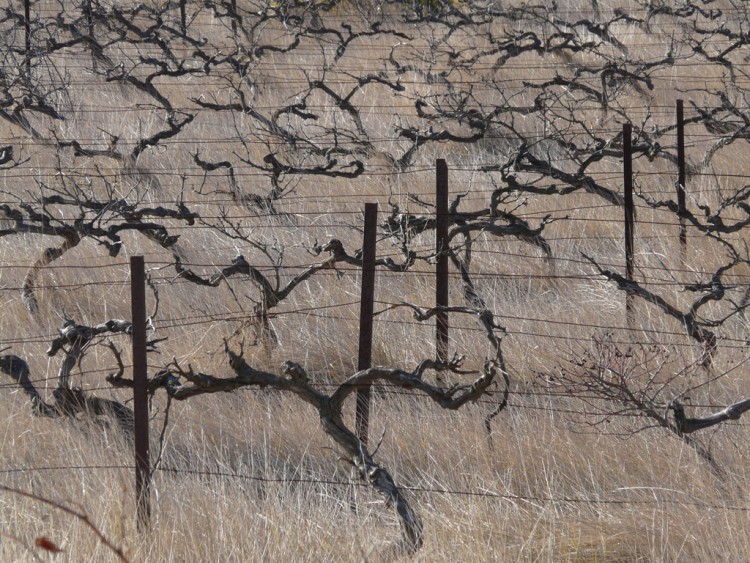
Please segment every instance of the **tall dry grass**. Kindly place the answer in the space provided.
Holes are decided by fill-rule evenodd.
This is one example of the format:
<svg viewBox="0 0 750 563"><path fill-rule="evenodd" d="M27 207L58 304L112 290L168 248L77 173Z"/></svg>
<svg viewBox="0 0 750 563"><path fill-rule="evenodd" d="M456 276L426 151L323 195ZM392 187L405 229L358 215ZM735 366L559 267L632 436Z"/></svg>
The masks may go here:
<svg viewBox="0 0 750 563"><path fill-rule="evenodd" d="M536 248L516 240L479 237L472 264L478 288L508 332L503 347L514 379L510 405L496 420L490 442L481 420L494 405L492 396L456 413L442 411L423 397L375 390L371 435L382 440L377 457L404 487L425 524L425 544L417 560L647 561L710 560L740 561L747 557L747 424L729 424L710 431L703 439L727 474L719 479L691 448L661 430L638 431L640 420L618 419L605 427L589 426L576 399L528 394L538 373L553 373L560 362L582 353L594 335L625 325L623 293L594 275L580 254L589 253L609 265L622 264L621 210L591 196L576 194L557 198L530 197L520 212L533 224L549 213L560 219L544 229L555 257L547 262ZM152 531L142 536L135 528L131 445L105 422L48 420L31 416L26 398L12 384L0 387L0 418L6 421L0 442L0 470L4 483L80 509L134 561L376 560L386 544L398 538L398 520L368 489L359 486L317 425L317 413L293 399L261 389L173 404L162 443L165 400L157 395L152 406L152 445L162 456L154 478ZM86 241L44 271L39 288L40 317L31 319L17 292L32 257L54 242L50 237L17 236L0 240L2 299L0 334L29 365L42 390L53 389L58 359L43 354L66 315L86 324L129 317L127 255L143 253L161 292L156 335L169 337L152 367L171 359L220 376L231 373L222 352L222 338L245 339L247 360L256 366L274 370L288 358L304 365L316 383L331 385L356 369L359 273L351 268L323 272L296 289L271 321L279 339L275 346L251 346L254 331L243 322L256 295L246 279L230 280L222 290L199 288L175 278L168 253L143 237L126 235L123 255L110 260L93 241ZM222 160L234 150L246 159L262 160L266 145L231 141L237 136L259 134L248 117L200 111L188 137L143 155L133 170L114 162L99 165L117 196L136 195L153 204L172 201L182 192L203 217L217 217L222 205L257 240L284 250L286 279L316 259L308 251L314 242L340 237L351 252L359 247L362 201L397 202L403 211L424 212L407 194L431 200L434 158L446 158L451 166L451 195L468 192L467 209L484 207L497 179L476 169L507 157L509 147L501 135L472 146L428 144L405 173L388 168L386 154L408 145L393 135L394 123L419 123L409 108L415 98L435 93L417 71L403 77L410 91L395 97L386 87L373 87L352 98L372 109L361 116L376 143L371 171L358 180L289 180L290 195L277 204L294 219L259 216L226 199L227 178L215 173L204 179L191 160L197 150L205 160ZM104 145L114 133L126 144L158 129L164 117L127 86L99 84L94 90L86 67L61 58L71 76L70 96L75 102L63 124L42 123L62 135ZM691 234L686 260L679 254L674 217L639 206L636 264L645 284L686 308L692 298L658 281L690 283L718 266L724 258L710 241ZM27 498L0 494L0 559L31 560L38 556L33 539L43 535L55 541L69 561L115 559L84 524ZM316 75L333 55L305 36L306 50L291 62L281 54L248 64L259 77L257 105L268 108L292 102L308 72ZM410 30L415 40L394 47L392 39L364 39L324 75L333 83L352 87L352 74L380 70L378 58L392 49L422 69L447 64L448 57L429 60L436 38L426 26ZM376 317L374 363L409 368L434 353L433 328L415 323L405 310L394 309ZM747 394L746 355L738 341L747 337L746 323L734 319L724 330L714 370L728 375L693 399L700 404L725 404ZM220 236L208 228L173 224L184 260L208 276L241 252L250 260L266 260L246 244ZM565 60L533 54L481 79L497 87L476 90L476 103L521 105L533 99L531 92L510 92L513 79L546 81ZM21 185L12 172L0 176L1 189L10 194L36 194L56 182L54 150L2 121L0 135L23 146L31 160L20 169L31 174ZM667 345L679 365L694 362L700 353L676 321L638 302L635 340ZM682 79L696 73L689 60L654 73L654 94L626 90L619 99L635 122L645 122L648 109L672 107ZM430 267L422 264L407 274L378 272L376 310L404 301L427 307L434 301ZM109 354L92 348L74 380L94 393L126 400L126 393L107 389L103 378L114 366ZM610 30L644 58L662 56L674 31L647 33L624 21ZM480 367L487 350L471 318L452 317L451 348L467 355L467 367ZM672 197L675 171L668 165L637 160L638 188L656 197ZM737 188L737 181L704 175L691 178L691 204L717 205L719 194ZM160 87L180 106L199 90L227 96L211 76L188 84L163 80ZM230 45L226 28L202 12L192 25L219 47ZM713 170L747 173L743 149L731 147L717 155ZM615 131L602 110L571 102L588 126ZM238 165L242 190L255 194L269 188L250 166ZM614 189L620 184L619 162L610 158L592 168ZM447 39L454 47L486 48L482 35L459 32ZM289 44L285 27L271 21L260 37L269 44ZM697 168L712 139L697 134L690 144L691 164ZM724 84L721 68L699 67L708 91ZM346 5L323 17L332 26L360 17ZM517 126L532 136L552 131L554 118ZM86 175L99 172L72 158L65 169ZM435 244L429 235L415 238L413 248L429 253ZM308 98L309 107L324 110L329 101L318 92ZM671 109L652 113L660 126L671 124ZM398 251L383 239L377 252L398 258ZM461 303L461 283L453 278L450 300ZM529 29L530 21L504 22L509 31ZM741 296L745 272L737 274L733 298ZM342 116L329 109L323 112L329 126ZM670 22L661 15L651 23L653 31ZM583 54L576 64L595 63L596 56ZM708 94L697 91L691 99L701 105ZM636 12L641 4L624 1L621 7ZM567 9L591 9L583 1Z"/></svg>

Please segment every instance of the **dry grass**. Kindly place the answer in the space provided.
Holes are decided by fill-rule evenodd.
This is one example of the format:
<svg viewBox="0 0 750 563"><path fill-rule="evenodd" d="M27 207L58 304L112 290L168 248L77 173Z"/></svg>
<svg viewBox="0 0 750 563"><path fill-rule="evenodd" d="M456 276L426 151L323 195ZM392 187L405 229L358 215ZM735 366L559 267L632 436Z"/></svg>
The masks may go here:
<svg viewBox="0 0 750 563"><path fill-rule="evenodd" d="M417 560L629 561L744 560L750 551L747 535L750 473L747 424L728 424L702 437L727 474L721 479L686 445L660 429L634 433L639 421L617 420L605 428L576 423L569 414L582 408L574 399L527 394L537 373L548 372L589 345L592 336L625 325L622 293L596 277L580 255L585 252L614 267L622 262L620 210L593 196L577 194L556 198L530 197L520 212L534 225L548 212L561 219L544 229L555 259L546 262L538 249L516 240L479 237L472 266L479 290L508 332L503 347L513 374L512 405L497 418L489 441L481 420L493 405L491 397L456 413L441 411L425 398L376 390L370 436L384 437L377 457L406 488L425 524L426 536ZM3 483L81 509L132 561L377 560L384 547L398 537L398 520L368 489L348 484L353 477L317 424L317 413L293 399L258 389L173 404L160 467L154 476L153 530L142 538L135 528L131 447L113 428L86 421L64 422L31 417L26 399L13 385L0 387L0 472ZM32 320L16 292L30 263L55 239L23 236L0 239L1 335L29 364L42 389L53 388L58 361L43 354L66 314L85 324L129 317L127 255L143 253L161 290L157 335L170 338L151 366L165 364L173 354L183 364L221 375L230 372L222 353L222 338L246 339L248 362L272 370L289 358L305 366L316 383L329 384L350 375L356 367L359 272L349 268L324 272L298 288L271 319L279 344L250 347L255 333L244 322L256 295L246 279L233 279L217 291L175 280L169 253L142 237L126 235L123 255L112 260L92 241L85 241L43 273L39 287L40 316ZM200 112L188 138L144 154L134 170L112 160L101 171L115 195L137 194L155 205L174 200L183 190L192 210L215 218L222 206L260 241L284 250L284 280L317 259L307 251L315 241L341 238L351 253L361 245L358 226L363 201L378 201L383 212L390 199L415 214L424 212L406 194L431 199L435 157L450 161L452 195L470 191L465 208L482 208L493 188L490 176L476 171L481 164L501 161L509 149L501 137L472 146L427 144L407 173L389 168L385 154L409 144L393 136L393 123L417 123L408 106L414 98L434 93L417 71L401 76L411 89L400 96L379 85L356 94L352 100L371 106L362 123L379 142L367 156L374 165L360 180L287 180L291 195L277 205L294 220L257 215L227 200L225 175L202 175L191 160L197 149L205 160L220 161L233 151L256 162L269 150L262 142L242 145L231 140L255 127L247 116ZM110 133L127 143L159 129L163 115L142 106L144 96L113 83L92 90L84 68L68 60L74 106L64 124L42 123L39 130L58 128L61 135L106 145ZM43 534L61 547L66 560L115 560L84 525L27 498L0 494L0 560L31 560L39 555L33 540ZM691 282L721 264L724 258L710 241L691 235L686 260L679 255L674 217L639 208L637 263L643 283L685 309L693 296L666 289L659 282ZM376 317L374 362L407 368L434 354L433 328L415 323L405 310L396 309ZM316 51L311 38L294 63L282 54L248 64L261 77L256 104L265 108L292 102L307 69L316 74L333 53ZM173 224L185 262L209 276L239 253L268 267L268 260L246 244L217 235L211 229ZM738 320L725 327L714 372L728 375L693 399L697 403L723 404L747 395L746 354L739 342L748 336L746 323ZM60 186L51 145L33 142L19 128L2 121L0 135L23 142L31 160L21 168L32 176L20 188L11 172L0 176L0 187L10 194L38 193L43 184ZM639 302L634 340L667 344L679 364L693 363L700 352L676 322ZM429 265L405 274L379 272L376 311L402 301L429 307L434 297ZM681 76L694 72L689 61L654 73L655 93L625 91L617 103L633 106L632 121L644 121L648 106L672 107ZM351 72L374 71L372 53L387 57L394 39L362 39L325 77L352 86ZM523 79L541 82L552 77L559 57L524 56L496 75L487 69L487 84ZM452 317L451 348L467 355L467 366L480 366L487 351L471 318ZM662 55L671 36L619 23L611 31L645 58ZM666 163L638 160L638 188L655 197L671 197L675 173ZM102 388L112 357L92 349L74 383L125 400L126 394ZM703 175L691 178L692 204L717 205L719 193L738 188L736 181ZM412 30L416 40L395 49L421 69L447 65L447 58L428 62L433 36L425 29ZM189 106L191 95L215 87L217 99L227 95L212 76L194 80L188 89L177 80L159 84L178 106ZM476 103L524 105L533 99L532 92L513 92L477 87ZM711 171L748 173L744 150L733 146L718 153ZM264 193L268 182L249 165L236 166L243 193ZM620 164L613 158L591 167L607 186L619 190ZM616 130L602 110L575 104L586 124ZM152 404L152 451L157 451L165 404L160 396ZM456 47L486 48L483 37L459 31L448 40ZM288 33L273 21L262 33L264 43L288 44ZM226 39L207 12L192 24L220 42ZM691 164L697 168L712 139L697 135L690 149ZM64 163L66 171L94 175L91 164L72 159ZM707 89L721 84L721 70L700 68ZM517 126L531 135L545 134L552 121ZM310 112L331 103L319 91L307 100ZM430 236L419 236L413 248L426 253L435 245ZM332 26L352 16L343 8L327 15ZM382 240L378 254L398 257L397 249ZM460 279L451 285L451 302L461 302ZM131 108L92 117L91 108ZM671 113L654 112L661 127L671 123ZM329 126L343 117L331 109L324 114ZM298 125L314 135L324 123ZM587 53L577 62L590 65L597 58ZM736 284L745 284L747 272L737 272ZM731 290L737 301L745 286ZM701 105L706 93L690 98Z"/></svg>
<svg viewBox="0 0 750 563"><path fill-rule="evenodd" d="M643 434L627 440L577 432L552 412L514 409L501 416L492 449L488 447L476 408L457 414L438 413L421 399L377 400L373 420L377 434L386 431L379 457L396 471L396 478L405 485L429 491L411 493L429 531L419 559L544 560L610 560L740 559L749 545L740 531L747 525L747 512L722 508L747 505L747 449L731 443L740 440L741 429L721 430L713 445L722 462L736 470L726 482L716 479L687 448L659 433ZM82 470L10 473L5 483L82 508L134 560L360 559L373 557L396 532L397 522L366 489L355 488L356 514L350 506L352 490L325 481L348 481L347 471L336 465L321 432L310 426L311 413L288 400L252 393L176 407L163 464L185 473L156 472L153 531L142 543L133 528L131 470ZM94 429L82 436L80 427L35 419L29 422L21 405L15 405L29 430L3 446L3 466L11 470L45 461L60 465L128 464L123 443ZM27 500L3 497L4 526L20 540L2 542L7 556L18 559L34 537L43 533L58 543L72 560L107 557L88 530ZM189 472L210 472L283 480L276 482ZM444 489L476 494L440 494ZM47 445L44 457L37 450L41 442ZM297 482L316 478L324 483Z"/></svg>

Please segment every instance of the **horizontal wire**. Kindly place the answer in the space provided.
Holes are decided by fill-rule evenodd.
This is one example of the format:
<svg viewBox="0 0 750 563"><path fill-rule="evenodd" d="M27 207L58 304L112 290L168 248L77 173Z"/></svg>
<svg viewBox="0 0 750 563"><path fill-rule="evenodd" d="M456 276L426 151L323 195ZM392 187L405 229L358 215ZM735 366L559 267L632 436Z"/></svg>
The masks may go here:
<svg viewBox="0 0 750 563"><path fill-rule="evenodd" d="M443 495L490 499L560 504L565 503L599 505L662 505L691 506L712 510L750 512L750 507L693 500L665 499L623 499L574 497L570 496L545 496L510 493L501 493L490 490L453 489L445 487L429 487L414 485L399 485L399 489L421 494ZM207 470L159 466L154 468L156 472L178 475L229 478L286 485L291 484L325 485L341 487L371 488L368 484L361 481L328 479L309 477L272 477L217 470ZM92 465L26 466L18 468L0 469L1 474L113 470L133 470L134 465ZM693 497L692 493L683 493L687 496Z"/></svg>

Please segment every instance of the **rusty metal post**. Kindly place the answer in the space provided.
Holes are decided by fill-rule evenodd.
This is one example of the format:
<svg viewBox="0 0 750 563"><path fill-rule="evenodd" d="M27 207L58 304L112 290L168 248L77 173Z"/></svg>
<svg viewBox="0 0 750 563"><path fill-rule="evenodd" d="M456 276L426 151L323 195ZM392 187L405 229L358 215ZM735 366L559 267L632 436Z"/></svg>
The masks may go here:
<svg viewBox="0 0 750 563"><path fill-rule="evenodd" d="M31 79L31 32L30 19L30 4L31 0L24 0L24 16L25 38L25 63L27 74L27 80Z"/></svg>
<svg viewBox="0 0 750 563"><path fill-rule="evenodd" d="M633 197L632 147L632 125L628 123L623 125L623 152L625 227L625 246L626 278L629 282L634 280L634 225L635 213ZM633 323L633 296L626 292L626 312L629 325Z"/></svg>
<svg viewBox="0 0 750 563"><path fill-rule="evenodd" d="M132 256L130 261L131 273L131 297L133 332L132 338L133 348L134 419L136 498L138 531L143 531L149 528L151 511L150 502L149 422L148 415L146 328L145 269L143 256Z"/></svg>
<svg viewBox="0 0 750 563"><path fill-rule="evenodd" d="M678 169L677 196L679 224L679 240L683 255L685 254L687 241L685 219L684 215L686 208L686 169L685 152L684 129L684 107L683 100L679 99L677 102L677 147Z"/></svg>
<svg viewBox="0 0 750 563"><path fill-rule="evenodd" d="M437 159L436 164L436 250L437 254L436 271L436 307L449 307L448 261L447 251L448 247L448 169L445 159ZM444 311L439 311L436 316L436 354L439 361L447 362L449 350L448 331L449 327L448 320L448 313Z"/></svg>
<svg viewBox="0 0 750 563"><path fill-rule="evenodd" d="M86 19L89 38L93 41L95 33L95 28L92 9L92 0L86 0L84 7L84 11ZM94 48L90 47L92 65L92 69L96 71L98 67L96 55Z"/></svg>
<svg viewBox="0 0 750 563"><path fill-rule="evenodd" d="M185 35L186 33L186 0L180 0L180 12L181 32Z"/></svg>
<svg viewBox="0 0 750 563"><path fill-rule="evenodd" d="M93 39L94 33L93 17L92 10L92 6L91 4L92 0L86 0L86 4L85 4L84 8L87 24L87 28L89 35L89 37Z"/></svg>
<svg viewBox="0 0 750 563"><path fill-rule="evenodd" d="M364 370L371 367L373 328L376 244L377 218L378 208L377 203L366 203L365 208L365 218L363 248L359 343L358 370ZM370 385L366 387L358 389L356 403L356 415L355 426L357 435L363 444L367 448L371 394Z"/></svg>

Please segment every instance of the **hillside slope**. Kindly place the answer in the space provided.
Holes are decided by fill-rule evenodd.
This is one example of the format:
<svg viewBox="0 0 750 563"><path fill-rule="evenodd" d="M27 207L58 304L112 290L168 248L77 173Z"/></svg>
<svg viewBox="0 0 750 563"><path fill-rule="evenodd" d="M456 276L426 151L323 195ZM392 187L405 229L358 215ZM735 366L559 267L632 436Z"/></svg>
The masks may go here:
<svg viewBox="0 0 750 563"><path fill-rule="evenodd" d="M414 318L434 305L436 159L445 160L449 169L450 304L467 310L450 312L450 353L465 356L460 369L424 373L424 379L377 384L371 415L372 458L388 469L425 526L417 556L429 560L741 560L746 552L747 432L743 421L704 418L747 397L748 221L748 11L743 1L528 4L512 2L109 2L86 0L73 7L43 0L28 4L13 0L0 16L0 230L2 415L7 421L2 450L6 484L80 507L134 560L366 559L383 557L400 536L398 519L339 457L362 469L367 448L353 454L326 435L325 416L293 395L331 394L357 370L363 208L370 202L379 204L373 364L408 374L436 355L434 320ZM73 357L74 339L49 348L63 326L91 327L131 316L128 257L143 254L149 275L150 338L161 341L148 359L152 382L152 447L157 452L153 532L141 542L132 519L131 446L111 419L61 408L60 388L127 405L131 393L106 376L132 364L128 334L104 328ZM32 558L34 539L43 534L59 542L71 559L111 557L83 525L24 498L5 495L0 513L11 534L0 550L7 559ZM239 364L228 349L253 368L297 383L257 385L256 379L229 395L194 374L231 378ZM635 221L632 280L626 275L624 152L632 145ZM492 371L497 380L454 413L440 407ZM24 359L37 396L19 387L10 356ZM685 155L678 150L677 100L682 101ZM508 401L486 434L484 420L504 400ZM308 379L278 367L287 360L299 364ZM345 402L343 421L354 420L354 400ZM686 204L677 197L682 159ZM59 378L64 357L75 365Z"/></svg>

